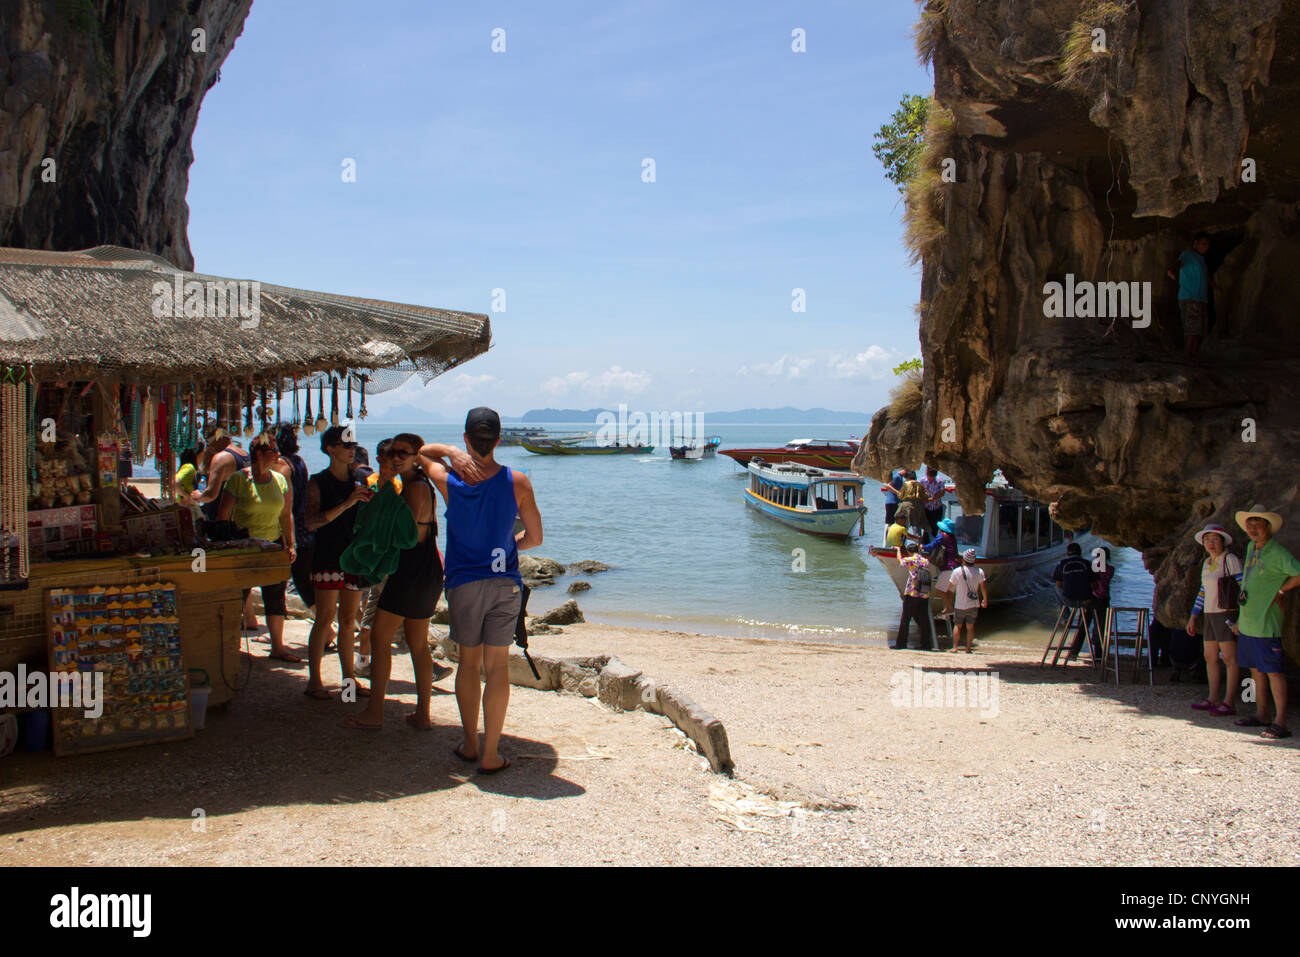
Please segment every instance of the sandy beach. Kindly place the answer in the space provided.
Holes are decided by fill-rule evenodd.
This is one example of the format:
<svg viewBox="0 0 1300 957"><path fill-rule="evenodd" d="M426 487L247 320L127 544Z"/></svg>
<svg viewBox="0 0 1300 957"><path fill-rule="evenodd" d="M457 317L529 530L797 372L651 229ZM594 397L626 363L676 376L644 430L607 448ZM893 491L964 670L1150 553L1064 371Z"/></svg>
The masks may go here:
<svg viewBox="0 0 1300 957"><path fill-rule="evenodd" d="M386 728L378 734L344 730L337 722L353 705L304 697L306 666L272 662L256 640L246 688L228 710L214 712L194 740L81 757L16 754L0 762L0 864L92 864L1101 864L1154 865L1300 863L1300 806L1293 800L1300 783L1295 741L1272 742L1188 708L1205 686L1093 682L1091 669L1043 672L1034 653L1000 647L971 655L887 650L877 647L726 638L582 624L533 639L533 653L555 657L608 654L691 696L725 723L736 768L734 778L715 775L667 718L642 712L620 713L579 695L513 688L504 748L516 765L498 776L482 777L449 753L460 737L451 677L438 684L432 732L417 732L401 721L414 699L409 658L396 657ZM900 707L912 666L991 670L983 706ZM305 646L307 623L290 621L288 643ZM325 679L338 685L337 660L328 658Z"/></svg>

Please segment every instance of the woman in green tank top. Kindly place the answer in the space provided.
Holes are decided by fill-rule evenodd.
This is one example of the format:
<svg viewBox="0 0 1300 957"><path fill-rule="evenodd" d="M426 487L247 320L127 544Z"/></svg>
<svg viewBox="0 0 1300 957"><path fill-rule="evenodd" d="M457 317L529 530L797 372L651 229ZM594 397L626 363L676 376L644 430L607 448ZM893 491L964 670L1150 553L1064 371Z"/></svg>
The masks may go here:
<svg viewBox="0 0 1300 957"><path fill-rule="evenodd" d="M292 492L285 477L272 468L278 457L278 447L271 435L263 433L250 446L251 463L248 473L236 470L226 482L221 494L218 516L220 520L233 519L235 524L246 529L251 537L277 542L288 550L290 564L296 556L295 532L292 517ZM272 646L270 657L292 662L300 662L302 658L286 650L283 644L285 612L285 582L260 586Z"/></svg>

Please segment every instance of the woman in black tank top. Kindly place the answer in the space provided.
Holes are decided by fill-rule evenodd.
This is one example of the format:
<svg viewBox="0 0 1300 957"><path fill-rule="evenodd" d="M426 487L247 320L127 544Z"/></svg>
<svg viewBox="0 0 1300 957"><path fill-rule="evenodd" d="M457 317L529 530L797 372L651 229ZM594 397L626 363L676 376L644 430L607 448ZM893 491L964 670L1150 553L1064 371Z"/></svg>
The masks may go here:
<svg viewBox="0 0 1300 957"><path fill-rule="evenodd" d="M356 442L344 441L345 428L335 426L326 430L321 437L321 449L330 458L330 467L310 477L307 488L306 525L315 532L312 565L312 582L316 600L316 614L310 638L310 665L307 695L322 699L330 697L321 682L320 665L337 612L338 624L337 641L340 666L345 685L361 697L368 693L356 684L354 666L354 643L361 593L361 580L341 570L341 554L352 544L356 516L361 503L374 495L351 469Z"/></svg>
<svg viewBox="0 0 1300 957"><path fill-rule="evenodd" d="M375 729L382 727L384 698L391 669L391 642L401 626L411 655L417 691L417 709L405 719L416 729L426 730L432 727L430 716L433 676L433 659L428 643L428 625L442 590L443 570L441 557L437 549L434 488L418 464L418 453L424 442L418 435L401 434L391 439L386 456L380 460L381 483L396 472L403 481L403 497L417 525L420 539L415 546L401 552L397 569L384 582L371 635L371 696L365 710L344 720L345 727Z"/></svg>

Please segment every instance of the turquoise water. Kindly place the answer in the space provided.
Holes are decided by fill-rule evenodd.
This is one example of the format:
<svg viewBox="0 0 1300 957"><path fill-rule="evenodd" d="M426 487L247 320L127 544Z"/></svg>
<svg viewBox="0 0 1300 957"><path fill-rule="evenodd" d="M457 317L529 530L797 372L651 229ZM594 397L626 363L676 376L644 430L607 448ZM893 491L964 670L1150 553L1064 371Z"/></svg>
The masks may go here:
<svg viewBox="0 0 1300 957"><path fill-rule="evenodd" d="M592 558L613 566L613 571L582 577L593 585L576 599L590 622L747 637L782 637L853 642L880 642L897 624L901 600L885 572L867 553L867 546L883 539L883 501L872 481L866 485L866 536L847 544L806 535L754 513L741 500L747 473L723 455L695 463L672 462L665 447L647 455L561 457L534 455L517 446L498 449L498 460L526 472L533 481L544 527L546 542L532 553L567 563ZM709 430L722 436L722 447L782 444L792 438L848 438L862 435L864 426L780 426L725 426ZM1115 604L1149 605L1153 584L1136 551L1113 548ZM1042 597L987 614L989 625L1013 642L1030 624L1053 621L1057 610L1049 592ZM459 426L378 425L359 424L357 440L371 452L379 440L402 431L416 432L427 440L462 445ZM529 611L543 611L564 601L570 576L562 576L556 586L534 592ZM301 436L304 457L313 473L326 465L315 436ZM590 430L592 426L553 422L555 430ZM794 570L798 549L803 550L803 571ZM440 506L440 543L446 547Z"/></svg>

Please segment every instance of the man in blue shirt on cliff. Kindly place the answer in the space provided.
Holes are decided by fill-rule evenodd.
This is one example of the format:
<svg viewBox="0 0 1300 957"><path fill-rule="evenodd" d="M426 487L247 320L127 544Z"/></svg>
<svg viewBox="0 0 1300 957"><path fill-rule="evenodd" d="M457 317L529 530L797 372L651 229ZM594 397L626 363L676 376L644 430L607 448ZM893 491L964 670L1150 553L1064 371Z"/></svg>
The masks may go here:
<svg viewBox="0 0 1300 957"><path fill-rule="evenodd" d="M481 406L468 412L463 436L472 462L461 473L430 459L449 454L448 447L433 442L421 448L422 464L446 503L445 587L449 608L450 638L460 646L456 691L465 740L453 752L466 762L477 762L480 774L493 774L510 766L511 762L497 751L509 700L509 653L522 603L522 584L518 568L518 552L543 543L542 523L529 478L494 461L494 450L502 434L498 413ZM478 739L478 715L481 701L485 734L481 751ZM524 531L514 533L516 514L523 521ZM486 675L486 688L480 688L480 667Z"/></svg>
<svg viewBox="0 0 1300 957"><path fill-rule="evenodd" d="M1191 249L1186 250L1179 256L1177 277L1171 269L1167 273L1171 279L1176 278L1179 284L1178 295L1179 307L1186 347L1186 355L1189 360L1197 358L1201 342L1207 331L1209 278L1205 258L1211 246L1209 234L1199 231L1194 237Z"/></svg>

